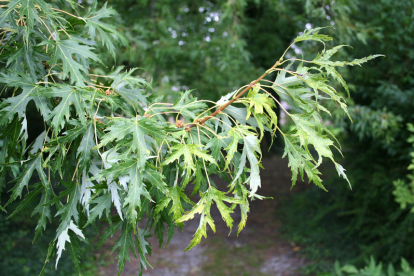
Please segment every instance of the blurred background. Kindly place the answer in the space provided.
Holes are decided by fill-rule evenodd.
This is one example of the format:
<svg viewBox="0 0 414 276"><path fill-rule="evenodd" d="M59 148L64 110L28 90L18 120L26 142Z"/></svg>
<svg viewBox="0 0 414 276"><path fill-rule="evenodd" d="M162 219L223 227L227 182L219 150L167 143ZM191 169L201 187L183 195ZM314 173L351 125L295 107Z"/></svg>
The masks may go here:
<svg viewBox="0 0 414 276"><path fill-rule="evenodd" d="M374 54L386 55L358 67L344 68L341 72L351 88L350 96L347 100L353 123L338 108L326 121L341 143L344 158L341 162L347 170L353 190L328 166L323 167L324 181L329 193L301 182L290 191L290 173L285 160L280 158L284 146L276 142L266 153L263 174L264 187L261 194L275 198L255 203L246 228L237 240L234 233L229 237L224 229L216 235L211 234L194 252L181 253L191 238L194 225L190 225L165 249L157 249L155 243L152 263L155 269L147 271L144 275L340 275L334 269L334 262L339 261L337 268L347 264L362 268L372 256L376 263L394 264L399 271L401 258L414 266L414 127L414 95L414 0L305 0L228 0L224 1L190 0L109 0L107 5L115 8L120 14L112 19L130 43L129 47L118 46L116 60L102 47L96 48L106 67L94 69L95 73L105 72L115 66L140 67L142 76L151 81L155 91L173 98L182 90L194 89L197 98L215 100L241 86L250 83L276 62L292 40L307 28L330 26L322 31L335 39L326 46L345 44L353 46L344 49L337 55L339 59L350 60ZM27 216L6 220L8 214L0 213L0 275L37 275L42 267L49 241L55 236L51 229L32 243L35 221L30 218L31 210L27 210ZM86 257L82 266L87 275L115 275L113 255L105 247ZM311 42L295 45L288 53L288 57L312 58L324 48ZM61 262L58 272L51 266L47 268L46 275L74 275L71 261ZM123 275L138 275L139 260L126 265ZM91 2L77 1L87 9ZM282 127L289 128L289 121L285 120Z"/></svg>

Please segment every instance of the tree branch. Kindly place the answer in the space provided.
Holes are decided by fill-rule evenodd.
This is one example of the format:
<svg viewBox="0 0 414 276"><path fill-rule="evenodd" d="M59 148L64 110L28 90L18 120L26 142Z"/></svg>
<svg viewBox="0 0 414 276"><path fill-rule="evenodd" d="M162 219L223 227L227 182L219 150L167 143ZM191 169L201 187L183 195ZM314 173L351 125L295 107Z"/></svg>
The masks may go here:
<svg viewBox="0 0 414 276"><path fill-rule="evenodd" d="M268 75L270 71L278 66L280 62L280 60L278 60L274 65L259 77L259 78L252 82L242 91L231 100L225 104L221 106L215 111L212 114L205 117L197 122L194 123L187 126L189 128L191 128L199 124L204 124L206 121L220 113L227 107L230 105L244 94L256 84L266 76Z"/></svg>

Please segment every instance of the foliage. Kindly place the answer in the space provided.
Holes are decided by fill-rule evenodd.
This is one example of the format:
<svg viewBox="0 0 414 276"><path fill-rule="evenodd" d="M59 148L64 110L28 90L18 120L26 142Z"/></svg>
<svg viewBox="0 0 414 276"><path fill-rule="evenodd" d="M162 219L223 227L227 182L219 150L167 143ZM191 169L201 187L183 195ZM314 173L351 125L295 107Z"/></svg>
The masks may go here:
<svg viewBox="0 0 414 276"><path fill-rule="evenodd" d="M337 276L354 275L358 275L362 276L366 275L373 276L409 276L414 275L414 268L411 268L408 262L403 258L401 260L401 271L396 271L393 265L389 264L386 270L382 267L382 263L380 262L377 264L374 258L371 256L369 263L363 268L359 269L352 265L345 265L341 267L339 262L335 262L335 274L333 274Z"/></svg>
<svg viewBox="0 0 414 276"><path fill-rule="evenodd" d="M377 51L384 54L387 58L379 59L352 70L340 70L342 74L348 76L351 98L347 100L353 124L333 113L334 124L346 158L342 161L348 170L348 177L352 184L354 192L350 193L343 187L334 185L335 179L326 180L325 184L330 191L329 197L310 189L287 203L290 207L289 214L295 214L296 223L289 215L285 216L288 222L287 229L292 237L303 242L318 251L317 258L321 259L326 256L359 266L372 254L378 261L397 264L402 256L412 264L414 257L412 249L414 217L407 209L401 209L393 194L395 189L394 182L405 177L411 160L412 147L407 141L410 135L406 125L413 122L414 92L413 88L414 78L413 71L409 69L413 62L414 25L412 20L413 14L412 1L326 1L316 1L310 0L307 7L308 13L312 18L307 21L312 25L317 25L328 20L335 27L334 40L340 44L352 44L355 48L345 48L339 53L347 57L360 56L370 52ZM311 52L313 45L303 49L305 53ZM325 250L330 253L324 255ZM411 192L404 194L409 196Z"/></svg>
<svg viewBox="0 0 414 276"><path fill-rule="evenodd" d="M275 57L282 55L285 48L304 27L306 23L304 16L304 7L301 0L283 1L244 0L228 1L200 1L184 0L180 1L162 0L147 0L143 1L121 0L113 1L109 1L122 16L117 20L123 25L122 32L130 42L130 47L117 51L116 63L128 67L142 67L146 69L142 74L151 77L153 86L158 93L170 95L174 100L177 95L174 91L194 88L197 96L203 99L213 100L249 82L252 75L259 74L273 65ZM105 64L115 64L108 55L103 58ZM330 24L324 21L323 26ZM233 76L237 71L237 77Z"/></svg>
<svg viewBox="0 0 414 276"><path fill-rule="evenodd" d="M414 203L414 173L412 172L407 175L410 183L406 183L401 179L394 181L395 190L392 192L395 197L395 201L401 205L399 206L403 209L407 208L407 205L410 206ZM414 170L414 149L411 153L412 160L410 164L407 169L410 170ZM414 133L414 125L410 123L406 125L410 132ZM411 142L414 148L414 135L411 135L408 141L410 144ZM410 212L414 212L413 206Z"/></svg>
<svg viewBox="0 0 414 276"><path fill-rule="evenodd" d="M109 1L122 16L119 20L124 27L122 31L130 42L130 47L117 52L116 63L124 65L128 68L137 67L146 68L142 75L151 77L153 86L159 94L164 94L176 99L177 91L196 88L195 94L203 99L213 100L241 86L250 79L252 74L258 74L262 71L252 65L251 55L247 50L247 42L242 35L246 31L245 24L241 24L247 2L244 0L231 2L219 1L173 1L169 0L153 1L139 1L124 0L120 1ZM107 54L104 58L106 65L114 63ZM274 56L273 54L270 61L273 62ZM274 64L267 64L268 68ZM287 42L281 47L286 47ZM233 76L237 71L237 77Z"/></svg>
<svg viewBox="0 0 414 276"><path fill-rule="evenodd" d="M76 267L80 271L81 243L88 243L85 228L101 219L110 224L102 236L100 245L119 231L113 251L117 250L118 266L121 273L131 253L140 258L142 269L150 265L145 257L151 253L151 246L146 239L154 233L162 246L165 233L171 239L177 226L182 228L185 222L199 215L200 224L187 250L193 247L206 237L208 227L215 231L214 222L209 212L215 203L230 230L234 223L231 215L239 205L242 219L238 227L238 233L244 228L249 210L249 201L263 198L256 193L260 187L261 150L259 146L265 132L282 135L294 186L298 174L324 189L318 168L324 157L332 161L339 175L348 180L343 167L333 159L332 147L338 148L334 137L322 123L321 112L331 113L325 106L330 100L347 113L347 106L342 95L328 83L331 76L347 89L346 83L335 67L362 64L378 55L352 61L331 61L332 57L342 46L323 51L311 60L285 58L285 54L259 78L215 102L197 99L190 91L181 92L175 102L168 102L168 98L153 92L149 82L135 75L135 70L124 70L120 66L104 76L90 73L101 61L95 50L95 44L102 44L113 56L116 43L125 43L125 38L110 24L105 23L105 18L117 14L105 5L99 9L96 2L84 16L79 16L81 9L71 1L66 2L73 8L70 12L40 0L32 1L16 0L1 8L0 25L4 29L1 62L7 66L0 79L6 88L6 97L0 104L1 147L0 156L2 189L8 177L13 178L10 198L3 208L8 208L19 198L25 197L9 216L15 216L33 202L38 202L33 212L38 218L36 236L40 235L55 217L59 219L56 235L50 243L45 264L54 258L56 268L64 250L68 252ZM278 128L275 107L282 108L294 123L294 128L287 133ZM306 31L293 42L312 40L324 43L332 38L319 33L321 28ZM27 127L34 118L44 121L44 132L32 134ZM267 89L271 89L291 104L292 109L289 113ZM230 183L227 187L217 187L211 179L214 174ZM27 109L32 104L36 105L37 115L27 116ZM263 78L277 72L275 82ZM189 193L199 195L195 204Z"/></svg>
<svg viewBox="0 0 414 276"><path fill-rule="evenodd" d="M33 230L36 226L37 220L29 219L38 202L32 202L17 216L7 219L8 213L0 212L0 244L1 248L0 255L1 260L0 264L0 268L3 275L38 275L42 268L49 243L54 237L56 233L55 230L59 225L59 221L53 221L44 232L41 236L37 237L33 243ZM63 256L58 268L57 272L53 265L45 266L44 275L54 275L58 276L73 275L77 275L75 268L70 260L69 256ZM96 254L85 254L82 259L81 269L83 275L96 275L97 271L96 263ZM81 251L90 250L87 244L81 244ZM16 202L10 205L10 208L16 208L20 202ZM93 229L87 229L87 235L93 235Z"/></svg>

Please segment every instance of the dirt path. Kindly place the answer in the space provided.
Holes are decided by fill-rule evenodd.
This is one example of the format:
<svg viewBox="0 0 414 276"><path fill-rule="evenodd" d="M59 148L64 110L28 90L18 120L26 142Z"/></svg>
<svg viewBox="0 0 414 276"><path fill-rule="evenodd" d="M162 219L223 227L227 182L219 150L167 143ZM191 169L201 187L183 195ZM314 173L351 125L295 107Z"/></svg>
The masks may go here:
<svg viewBox="0 0 414 276"><path fill-rule="evenodd" d="M264 160L263 164L266 169L262 171L262 188L257 192L261 195L275 198L262 201L254 201L251 205L251 210L246 227L237 238L236 234L237 230L228 235L229 231L217 210L212 211L212 215L216 223L217 231L215 235L211 230L207 240L202 240L201 244L189 251L184 252L198 226L198 219L185 224L183 232L177 230L170 244L166 248L158 249L156 239L151 239L152 244L154 245L152 255L149 260L154 269L149 268L144 274L149 276L186 275L254 275L290 276L301 275L299 271L306 264L306 260L299 256L300 248L288 243L282 236L280 231L281 225L276 211L281 200L290 195L291 177L286 161L276 157ZM122 276L139 275L139 260L133 259L125 266ZM100 268L100 275L116 275L116 264L112 264ZM237 209L234 218L237 224L240 216Z"/></svg>

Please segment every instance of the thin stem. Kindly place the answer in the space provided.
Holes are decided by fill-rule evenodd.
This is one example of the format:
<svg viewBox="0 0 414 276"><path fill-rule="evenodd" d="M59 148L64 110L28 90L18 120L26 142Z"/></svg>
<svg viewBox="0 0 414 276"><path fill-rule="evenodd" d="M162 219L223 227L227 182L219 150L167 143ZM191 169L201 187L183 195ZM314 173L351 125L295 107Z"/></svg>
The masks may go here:
<svg viewBox="0 0 414 276"><path fill-rule="evenodd" d="M174 104L170 103L154 103L150 105L145 113L148 113L151 108L156 105L171 105L171 106Z"/></svg>
<svg viewBox="0 0 414 276"><path fill-rule="evenodd" d="M105 88L110 89L111 87L110 86L106 86L92 83L90 83L89 87L93 86Z"/></svg>
<svg viewBox="0 0 414 276"><path fill-rule="evenodd" d="M176 117L176 120L178 120L178 118L181 113L187 106L200 102L211 102L215 104L217 103L207 100L199 100L197 101L196 101L188 103L182 107ZM213 107L211 108L210 108L207 110L202 113L204 113L209 110L213 108L215 107Z"/></svg>
<svg viewBox="0 0 414 276"><path fill-rule="evenodd" d="M262 88L259 88L262 90L272 97L274 100L275 101L279 104L280 107L284 110L287 115L291 116L291 115L281 104L271 93L266 90Z"/></svg>
<svg viewBox="0 0 414 276"><path fill-rule="evenodd" d="M203 114L204 114L213 109L217 106L217 104L213 106L204 111L198 115L197 116L195 119L195 120L199 120L197 119L203 116Z"/></svg>
<svg viewBox="0 0 414 276"><path fill-rule="evenodd" d="M281 61L283 59L287 52L293 45L294 44L296 43L294 42L290 44L288 48L287 48L283 54L280 59Z"/></svg>
<svg viewBox="0 0 414 276"><path fill-rule="evenodd" d="M103 100L104 99L100 99L98 103L98 105L95 113L93 117L94 127L95 137L95 141L97 147L98 145L97 133L96 122L96 116L98 112L100 105L100 104ZM100 156L103 161L104 159L101 153L100 152L99 148L97 148L97 151Z"/></svg>
<svg viewBox="0 0 414 276"><path fill-rule="evenodd" d="M75 18L85 21L84 18L76 16L68 12L55 8L51 7L52 10L55 10L69 15Z"/></svg>
<svg viewBox="0 0 414 276"><path fill-rule="evenodd" d="M275 68L279 65L280 61L279 59L273 66L259 77L259 78L252 82L244 89L231 100L229 101L225 104L221 106L214 112L211 115L207 116L198 123L202 124L206 122L206 121L215 116L223 110L230 105L244 94L251 88L266 76L269 74L269 71ZM191 127L193 127L197 125L198 124L192 124L188 126Z"/></svg>
<svg viewBox="0 0 414 276"><path fill-rule="evenodd" d="M158 162L161 158L160 155L162 148L163 145L165 140L167 139L163 139L163 140L159 147L157 151L157 157L155 166L159 165L158 164Z"/></svg>
<svg viewBox="0 0 414 276"><path fill-rule="evenodd" d="M153 114L150 114L151 117L158 115L167 114L174 113L178 113L178 111L168 111L164 112L161 112Z"/></svg>
<svg viewBox="0 0 414 276"><path fill-rule="evenodd" d="M209 187L209 188L211 187L211 183L210 182L209 177L206 166L205 161L206 160L202 159L205 172L207 180ZM199 140L199 144L201 144L200 131L200 129L198 125L197 124L197 128Z"/></svg>
<svg viewBox="0 0 414 276"><path fill-rule="evenodd" d="M53 39L53 40L57 41L56 40L54 36L46 24L40 16L39 18L43 24L47 29Z"/></svg>
<svg viewBox="0 0 414 276"><path fill-rule="evenodd" d="M94 74L88 74L91 76L101 77L108 78L113 78L113 76L100 75Z"/></svg>

